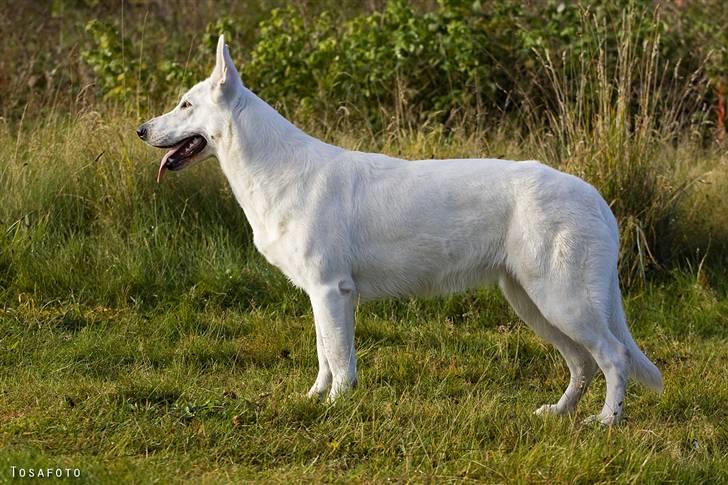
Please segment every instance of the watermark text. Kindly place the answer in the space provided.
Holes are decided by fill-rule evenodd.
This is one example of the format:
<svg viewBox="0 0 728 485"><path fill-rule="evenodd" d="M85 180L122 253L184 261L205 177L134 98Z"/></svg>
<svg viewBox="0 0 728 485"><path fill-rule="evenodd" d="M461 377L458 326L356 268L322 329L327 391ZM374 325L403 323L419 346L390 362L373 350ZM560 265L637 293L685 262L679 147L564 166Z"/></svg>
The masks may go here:
<svg viewBox="0 0 728 485"><path fill-rule="evenodd" d="M56 478L80 478L82 472L77 468L63 468L55 467L43 468L25 467L11 466L11 474L12 478L47 478L51 479Z"/></svg>

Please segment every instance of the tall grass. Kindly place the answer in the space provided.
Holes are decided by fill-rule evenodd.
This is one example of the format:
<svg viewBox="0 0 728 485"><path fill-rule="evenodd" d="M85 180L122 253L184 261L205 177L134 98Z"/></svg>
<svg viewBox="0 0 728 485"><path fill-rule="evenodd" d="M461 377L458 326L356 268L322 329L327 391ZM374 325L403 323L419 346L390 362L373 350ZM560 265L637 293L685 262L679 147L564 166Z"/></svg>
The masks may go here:
<svg viewBox="0 0 728 485"><path fill-rule="evenodd" d="M594 32L590 37L597 41L579 53L576 65L561 63L547 50L538 53L549 83L542 87L544 98L552 100L553 109L548 111L545 126L542 120L531 120L532 133L539 134L538 145L546 160L589 181L600 190L619 220L622 240L620 263L623 283L627 286L644 283L648 271L663 269L677 263L676 255L685 254L675 244L674 232L678 205L692 181L675 176L678 154L674 149L675 144L691 145L696 151L700 145L690 138L690 125L686 124L685 112L700 114L698 100L702 98L700 70L679 84L668 83L666 73L679 67L667 64L660 59L660 33L655 29L642 40L635 34L636 14L629 9L622 14L621 29L614 45L610 44L598 19L587 12L583 12L582 23Z"/></svg>
<svg viewBox="0 0 728 485"><path fill-rule="evenodd" d="M0 170L0 274L0 290L11 301L21 295L32 296L36 301L71 300L86 304L120 306L137 303L150 306L188 299L201 304L208 300L243 306L290 307L295 314L308 311L304 296L292 291L280 273L267 265L252 247L250 229L214 160L175 175L156 186L154 176L160 153L141 144L132 132L138 121L114 114L87 113L71 118L61 118L0 133L0 141L14 155ZM686 145L676 149L654 146L636 156L632 151L629 165L622 162L622 149L601 141L599 147L579 148L581 156L591 156L587 163L574 156L560 166L577 173L582 168L616 210L623 228L623 264L636 264L655 254L655 240L662 250L697 256L692 263L697 268L710 244L713 257L721 255L725 226L723 189L726 178L726 163L720 154L700 153ZM498 156L523 159L550 149L546 135L529 143L500 134L396 131L396 135L382 138L355 132L327 132L326 139L351 148L382 151L413 159L437 157ZM634 284L642 275L626 265L627 282ZM726 262L714 257L704 267L718 271ZM646 155L657 152L671 156L652 163ZM663 260L663 275L668 271L670 259ZM681 198L674 195L678 187L686 187ZM667 229L657 224L669 216ZM706 181L687 186L696 177Z"/></svg>
<svg viewBox="0 0 728 485"><path fill-rule="evenodd" d="M30 298L37 302L72 301L83 305L156 307L184 300L196 305L225 304L247 309L265 307L295 314L308 312L305 297L296 291L255 252L247 224L214 160L169 178L160 186L154 184L154 172L160 154L138 142L133 130L140 120L130 118L127 111L86 109L68 116L54 110L46 119L21 119L19 123L2 122L0 140L8 155L0 170L0 287L5 303ZM641 44L634 32L634 12L624 12L620 36L614 45L595 33L596 44L583 53L576 64L565 63L549 50L536 51L549 83L541 87L543 98L553 104L546 119L530 120L530 132L514 131L507 122L494 130L466 122L474 117L466 113L459 124L420 126L415 115L402 106L385 133L375 133L337 113L325 121L310 114L294 120L316 135L349 148L385 152L411 159L468 157L539 158L556 167L583 177L599 189L619 219L622 234L621 273L625 287L636 289L653 275L670 276L673 268L688 266L707 274L723 274L728 263L728 203L724 190L728 175L725 151L699 145L683 121L685 112L701 113L691 104L699 72L680 86L666 84L663 75L668 66L659 59L660 36L656 30ZM602 33L594 17L585 14L581 22ZM452 308L468 307L458 296L450 302ZM393 303L392 312L405 311Z"/></svg>
<svg viewBox="0 0 728 485"><path fill-rule="evenodd" d="M211 277L208 271L211 260L229 272L225 285L238 296L255 283L243 281L236 287L244 267L249 233L243 215L225 188L224 182L216 170L198 170L162 186L154 184L153 175L157 153L147 149L133 137L134 121L127 118L90 112L77 116L24 127L11 137L7 129L2 137L17 154L3 168L0 178L1 193L0 218L3 224L2 257L8 269L6 277L15 292L29 292L41 299L74 298L99 304L125 304L131 301L153 302L204 284Z"/></svg>

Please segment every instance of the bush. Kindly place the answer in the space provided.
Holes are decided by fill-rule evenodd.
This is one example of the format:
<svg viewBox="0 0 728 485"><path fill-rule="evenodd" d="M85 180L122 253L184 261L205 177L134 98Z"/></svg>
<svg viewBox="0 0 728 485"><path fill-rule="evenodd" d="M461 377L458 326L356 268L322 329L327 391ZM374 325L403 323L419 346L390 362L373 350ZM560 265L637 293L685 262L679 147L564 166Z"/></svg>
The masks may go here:
<svg viewBox="0 0 728 485"><path fill-rule="evenodd" d="M498 91L496 73L488 59L504 56L495 53L502 45L497 33L487 27L494 20L480 12L479 6L464 6L465 2L442 2L434 11L426 12L415 9L407 1L395 0L387 3L383 11L359 16L339 25L326 11L307 24L296 9L291 7L274 11L269 19L261 24L258 42L243 72L245 79L263 97L294 111L299 105L310 111L332 111L331 100L378 130L388 125L393 114L400 121L410 121L402 115L411 115L416 119L446 121L453 115L485 106L494 107Z"/></svg>
<svg viewBox="0 0 728 485"><path fill-rule="evenodd" d="M217 35L226 32L246 83L263 98L300 120L344 117L354 123L363 122L376 132L394 125L451 124L467 119L470 126L486 127L510 117L523 127L525 109L538 119L557 109L552 98L543 96L543 87L551 84L550 76L539 56L548 50L552 55L552 62L565 76L577 80L584 55L604 48L608 64L616 62L623 11L633 11L632 46L639 50L648 39L658 35L659 71L668 65L674 69L665 73L671 83L688 77L701 67L705 57L712 52L707 67L713 85L726 85L724 29L716 29L704 12L726 19L728 12L708 1L708 7L666 12L658 17L651 2L624 0L607 3L590 1L573 4L550 1L528 6L509 0L498 0L486 3L457 0L441 0L429 11L404 0L388 0L381 11L332 13L331 9L318 14L296 6L273 9L261 23L252 50L235 39L244 39L249 19L228 15L209 22L194 50L180 38L173 37L155 52L143 47L144 32L130 33L123 40L113 22L90 21L85 28L90 42L81 55L95 74L97 88L106 100L135 101L134 107L177 96L180 86L188 86L207 74ZM577 95L597 99L600 93L590 86ZM712 104L715 96L709 93L701 101ZM680 116L688 121L693 113L686 109Z"/></svg>

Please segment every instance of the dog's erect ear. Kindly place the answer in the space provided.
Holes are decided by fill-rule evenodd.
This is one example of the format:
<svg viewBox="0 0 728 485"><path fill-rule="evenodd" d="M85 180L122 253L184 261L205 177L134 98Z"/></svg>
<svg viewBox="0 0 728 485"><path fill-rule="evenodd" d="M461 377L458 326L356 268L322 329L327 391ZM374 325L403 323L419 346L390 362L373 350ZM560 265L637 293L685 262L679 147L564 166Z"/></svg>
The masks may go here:
<svg viewBox="0 0 728 485"><path fill-rule="evenodd" d="M225 43L224 39L224 35L220 35L217 46L216 55L216 64L213 70L211 77L214 84L224 89L230 88L234 89L240 84L240 78L231 58L228 47Z"/></svg>

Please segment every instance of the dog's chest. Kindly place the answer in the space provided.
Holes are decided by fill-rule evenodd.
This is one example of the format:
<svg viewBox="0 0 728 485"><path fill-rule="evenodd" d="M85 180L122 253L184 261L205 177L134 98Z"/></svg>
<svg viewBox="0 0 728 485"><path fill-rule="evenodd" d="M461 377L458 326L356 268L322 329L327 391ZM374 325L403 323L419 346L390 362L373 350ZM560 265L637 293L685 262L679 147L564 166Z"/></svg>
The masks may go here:
<svg viewBox="0 0 728 485"><path fill-rule="evenodd" d="M297 233L295 226L284 221L274 225L269 224L262 227L253 227L254 237L254 243L259 252L265 257L267 261L281 270L291 281L295 285L301 288L305 287L305 277L306 271L303 263L304 259L301 238Z"/></svg>

